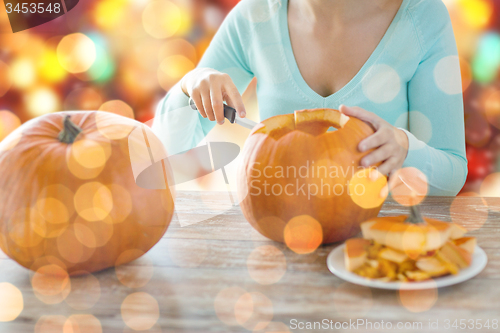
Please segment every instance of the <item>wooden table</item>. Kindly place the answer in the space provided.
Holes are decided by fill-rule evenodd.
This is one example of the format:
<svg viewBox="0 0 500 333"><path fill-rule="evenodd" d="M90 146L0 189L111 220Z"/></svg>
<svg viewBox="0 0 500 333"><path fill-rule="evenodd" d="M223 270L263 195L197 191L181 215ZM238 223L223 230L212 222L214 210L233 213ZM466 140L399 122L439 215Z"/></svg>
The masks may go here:
<svg viewBox="0 0 500 333"><path fill-rule="evenodd" d="M101 332L133 332L123 321L136 328L146 328L156 322L148 332L246 332L253 328L258 332L288 332L319 332L338 331L387 332L387 322L391 323L393 332L455 332L500 331L493 328L500 318L500 200L483 200L479 198L461 197L457 198L431 197L420 206L425 216L451 221L450 206L453 201L453 217L464 220L467 227L478 229L471 232L488 256L489 262L483 272L473 279L458 285L427 291L401 294L397 291L372 289L347 283L331 274L326 267L326 257L338 244L323 246L312 254L300 255L289 250L284 245L266 239L251 228L238 207L200 223L181 228L175 217L164 237L146 256L120 269L108 269L89 277L71 278L71 291L65 300L57 304L45 304L35 296L30 280L30 273L2 254L0 261L0 282L10 282L21 290L24 300L24 309L15 321L0 323L0 333L38 332L64 332L72 332L70 323L87 323L87 327L80 326L80 331L86 333ZM380 215L407 214L407 209L388 199ZM333 329L292 329L308 322L320 322L325 319L333 324ZM490 329L460 329L460 319L468 325L489 322ZM372 327L361 325L355 330L348 321L355 322L360 320L371 321ZM180 198L189 202L195 195L191 193L178 193ZM193 205L192 216L200 214L199 206ZM428 328L429 320L434 323L438 321L438 328ZM67 318L76 314L91 314L95 317L84 316ZM422 322L422 328L407 326ZM398 321L408 328L397 329ZM335 324L344 325L343 329L335 330ZM446 319L450 321L450 329L445 329ZM270 321L266 330L257 330ZM122 302L128 297L127 301L121 313ZM456 318L458 328L451 327ZM157 321L155 315L158 310L160 315Z"/></svg>

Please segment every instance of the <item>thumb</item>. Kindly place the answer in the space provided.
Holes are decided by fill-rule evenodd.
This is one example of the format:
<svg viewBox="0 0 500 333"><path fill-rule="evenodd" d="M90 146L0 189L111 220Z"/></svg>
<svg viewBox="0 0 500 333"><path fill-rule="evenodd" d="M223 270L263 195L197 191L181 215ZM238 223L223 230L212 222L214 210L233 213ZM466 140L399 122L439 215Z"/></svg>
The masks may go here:
<svg viewBox="0 0 500 333"><path fill-rule="evenodd" d="M348 116L351 116L359 119L371 125L376 129L378 129L379 125L379 118L375 114L357 106L352 106L352 107L344 105L340 105L339 107L339 111L344 114Z"/></svg>
<svg viewBox="0 0 500 333"><path fill-rule="evenodd" d="M367 111L359 107L353 106L347 106L342 104L342 105L339 106L339 111L344 114L348 116L353 116L360 119L365 120L361 118L364 116L367 117L366 113L368 113Z"/></svg>

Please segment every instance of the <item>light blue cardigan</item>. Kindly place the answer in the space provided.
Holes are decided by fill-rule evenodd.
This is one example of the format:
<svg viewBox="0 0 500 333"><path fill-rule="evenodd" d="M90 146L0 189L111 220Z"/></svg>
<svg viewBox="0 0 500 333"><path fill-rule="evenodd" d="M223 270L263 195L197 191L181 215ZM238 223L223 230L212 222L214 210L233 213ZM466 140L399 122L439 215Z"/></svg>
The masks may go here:
<svg viewBox="0 0 500 333"><path fill-rule="evenodd" d="M463 103L460 72L456 44L448 12L441 0L404 0L394 19L377 47L362 68L348 84L330 96L322 97L310 88L301 75L292 51L287 22L287 0L242 0L227 16L197 67L209 67L229 74L240 92L244 91L253 77L257 77L257 91L260 119L265 119L275 115L291 113L295 110L315 108L331 108L338 109L339 105L358 106L375 113L395 126L404 129L409 139L409 151L403 166L417 167L428 177L429 195L456 195L464 184L467 173L467 162L465 154ZM195 147L216 124L198 115L187 107L188 98L176 84L159 104L152 128L172 154Z"/></svg>

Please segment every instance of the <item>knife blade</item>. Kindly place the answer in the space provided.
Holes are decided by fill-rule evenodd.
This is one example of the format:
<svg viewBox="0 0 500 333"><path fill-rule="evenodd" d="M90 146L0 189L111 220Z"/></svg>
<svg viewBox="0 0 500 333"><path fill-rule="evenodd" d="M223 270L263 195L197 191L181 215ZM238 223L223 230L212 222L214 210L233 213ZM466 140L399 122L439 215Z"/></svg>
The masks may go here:
<svg viewBox="0 0 500 333"><path fill-rule="evenodd" d="M258 123L246 118L243 118L239 117L235 109L225 104L224 105L224 117L229 120L229 122L233 124L235 123L241 126L249 129L253 129ZM188 100L190 105L193 110L197 110L197 108L192 97Z"/></svg>

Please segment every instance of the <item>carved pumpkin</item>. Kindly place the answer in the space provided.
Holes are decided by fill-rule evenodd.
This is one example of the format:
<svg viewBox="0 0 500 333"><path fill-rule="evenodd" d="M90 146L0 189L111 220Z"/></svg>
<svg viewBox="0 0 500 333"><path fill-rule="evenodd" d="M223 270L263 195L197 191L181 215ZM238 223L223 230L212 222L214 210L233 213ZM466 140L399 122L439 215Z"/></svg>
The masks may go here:
<svg viewBox="0 0 500 333"><path fill-rule="evenodd" d="M161 190L144 189L136 185L129 156L129 133L140 125L151 145L159 141L148 127L134 120L105 112L84 112L53 113L31 120L20 127L0 143L0 204L0 248L10 257L23 266L35 270L45 267L61 267L71 275L97 271L134 260L146 252L162 238L172 218L174 206L172 195L168 186ZM164 172L168 180L171 175L167 165Z"/></svg>
<svg viewBox="0 0 500 333"><path fill-rule="evenodd" d="M377 215L385 198L380 192L386 185L386 177L373 170L360 167L360 159L371 151L362 153L357 150L358 142L375 132L369 125L358 119L348 117L333 109L296 110L294 114L279 115L265 120L254 128L246 142L243 151L243 158L238 175L238 193L242 201L240 205L245 217L255 229L263 235L276 241L284 242L297 252L307 253L312 251L322 243L329 243L343 240L353 236L360 231L360 223ZM327 130L331 127L337 128L336 132Z"/></svg>

